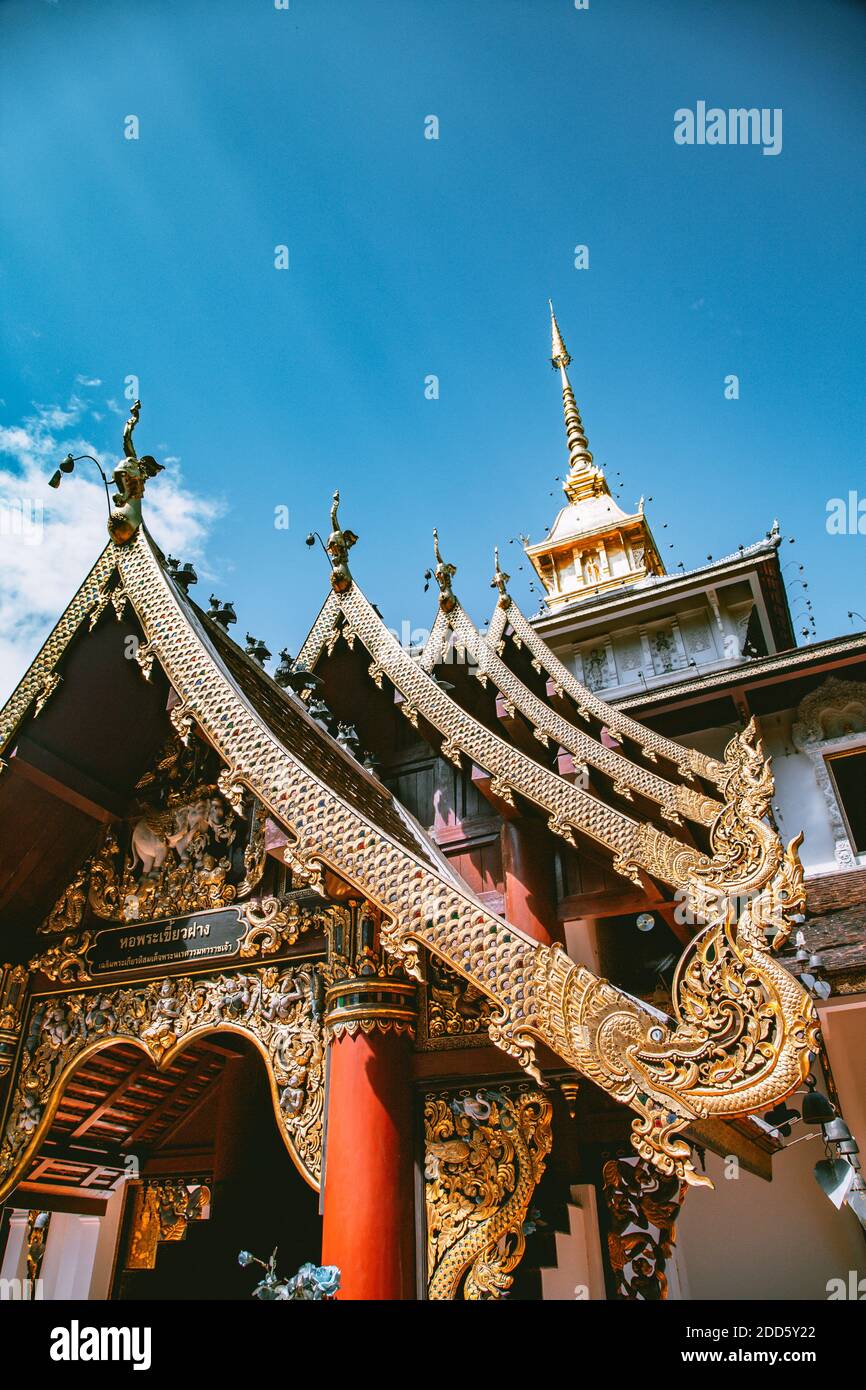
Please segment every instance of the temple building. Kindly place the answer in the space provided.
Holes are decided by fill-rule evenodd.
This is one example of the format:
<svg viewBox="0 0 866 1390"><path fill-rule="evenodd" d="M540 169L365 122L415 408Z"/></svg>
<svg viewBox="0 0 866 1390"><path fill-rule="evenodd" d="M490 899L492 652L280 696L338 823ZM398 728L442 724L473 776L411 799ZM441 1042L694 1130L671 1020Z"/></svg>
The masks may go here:
<svg viewBox="0 0 866 1390"><path fill-rule="evenodd" d="M623 512L593 458L568 374L570 358L552 310L552 362L561 380L567 459L563 506L544 541L525 547L546 594L541 613L525 617L495 554L493 616L477 623L461 605L446 539L433 532L435 608L423 650L401 645L362 590L363 551L333 496L324 600L297 657L272 658L260 639L233 640L233 604L195 602L193 567L163 553L146 528L146 486L158 487L159 463L136 452L137 402L126 428L107 545L0 714L0 1277L26 1297L101 1299L249 1298L249 1251L265 1261L276 1246L281 1268L324 1296L362 1300L832 1298L831 1280L864 1270L865 1191L856 1139L866 1140L866 798L866 635L796 646L778 526L725 558L669 575L642 506Z"/></svg>

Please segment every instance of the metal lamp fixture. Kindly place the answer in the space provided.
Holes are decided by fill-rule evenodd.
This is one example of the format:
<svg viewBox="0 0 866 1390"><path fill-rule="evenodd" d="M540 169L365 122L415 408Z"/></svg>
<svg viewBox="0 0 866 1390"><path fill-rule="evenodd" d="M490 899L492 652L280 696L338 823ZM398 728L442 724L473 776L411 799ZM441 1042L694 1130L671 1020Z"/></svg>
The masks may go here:
<svg viewBox="0 0 866 1390"><path fill-rule="evenodd" d="M111 515L111 506L108 479L100 463L94 456L87 454L76 456L69 453L62 461L57 469L49 480L49 486L55 489L59 488L63 475L73 473L76 462L86 460L93 462L97 468L104 484L109 515Z"/></svg>

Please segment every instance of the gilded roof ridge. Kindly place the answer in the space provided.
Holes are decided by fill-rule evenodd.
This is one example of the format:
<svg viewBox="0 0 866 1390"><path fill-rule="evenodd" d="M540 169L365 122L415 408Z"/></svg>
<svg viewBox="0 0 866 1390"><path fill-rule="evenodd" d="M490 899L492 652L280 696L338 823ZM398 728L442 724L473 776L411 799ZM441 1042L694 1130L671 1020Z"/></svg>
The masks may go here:
<svg viewBox="0 0 866 1390"><path fill-rule="evenodd" d="M110 540L102 550L58 620L0 710L0 755L6 749L31 706L47 691L56 687L60 679L56 668L71 642L92 610L117 566L117 546Z"/></svg>
<svg viewBox="0 0 866 1390"><path fill-rule="evenodd" d="M266 684L272 697L288 702L295 713L301 715L307 724L335 754L349 762L354 773L363 778L377 795L397 806L401 805L392 792L377 778L341 743L324 727L312 717L305 703L293 691L285 689L275 681L272 675L211 618L177 585L168 571L163 566L163 572L168 583L174 588L178 602L189 604L194 619L198 621L208 638L216 637L218 642L229 644L237 660L243 663L257 682ZM220 665L226 678L236 685L231 672L226 669L218 651L211 640L210 646L214 647L214 658ZM244 698L255 714L255 704L241 691L237 691L239 698Z"/></svg>
<svg viewBox="0 0 866 1390"><path fill-rule="evenodd" d="M722 803L687 786L671 782L601 743L566 719L531 691L501 659L495 645L481 634L458 600L448 614L448 626L470 653L476 664L475 675L483 681L489 678L509 705L521 712L529 721L535 736L544 746L551 737L578 759L611 778L616 792L630 800L636 791L659 805L663 819L679 825L682 815L704 826L710 826L722 809Z"/></svg>
<svg viewBox="0 0 866 1390"><path fill-rule="evenodd" d="M462 708L403 647L355 583L338 597L344 621L338 633L352 645L359 639L371 658L370 677L378 684L385 675L403 698L401 709L414 725L422 717L443 736L442 754L459 765L462 757L490 773L493 793L509 801L518 793L548 813L549 828L573 844L578 831L612 851L615 870L641 883L640 872L652 873L674 886L679 882L678 855L697 856L698 851L647 822L640 821L608 805L602 798L573 784L492 731Z"/></svg>
<svg viewBox="0 0 866 1390"><path fill-rule="evenodd" d="M718 761L663 736L634 720L603 700L577 679L560 660L525 616L514 598L506 610L497 602L488 630L487 642L496 647L503 641L506 627L510 625L518 645L525 644L537 669L546 673L560 690L567 694L577 705L579 713L599 719L614 732L638 743L646 756L653 760L660 756L674 763L683 777L692 778L696 775L719 784L724 768Z"/></svg>

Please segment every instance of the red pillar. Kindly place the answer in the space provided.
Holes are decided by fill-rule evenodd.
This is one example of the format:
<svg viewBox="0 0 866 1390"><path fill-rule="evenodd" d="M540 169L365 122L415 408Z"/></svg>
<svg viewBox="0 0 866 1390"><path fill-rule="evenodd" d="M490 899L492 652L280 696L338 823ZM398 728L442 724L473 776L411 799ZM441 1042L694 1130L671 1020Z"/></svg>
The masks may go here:
<svg viewBox="0 0 866 1390"><path fill-rule="evenodd" d="M507 920L533 938L545 944L564 941L563 925L558 921L555 882L554 856L550 841L550 833L543 824L525 819L504 820L502 828L503 862L505 885L505 915Z"/></svg>
<svg viewBox="0 0 866 1390"><path fill-rule="evenodd" d="M414 1155L412 1118L411 1055L407 1035L375 1030L369 1033L342 1034L331 1041L325 1171L322 1264L337 1266L341 1272L340 1299L369 1300L413 1299L414 1295Z"/></svg>

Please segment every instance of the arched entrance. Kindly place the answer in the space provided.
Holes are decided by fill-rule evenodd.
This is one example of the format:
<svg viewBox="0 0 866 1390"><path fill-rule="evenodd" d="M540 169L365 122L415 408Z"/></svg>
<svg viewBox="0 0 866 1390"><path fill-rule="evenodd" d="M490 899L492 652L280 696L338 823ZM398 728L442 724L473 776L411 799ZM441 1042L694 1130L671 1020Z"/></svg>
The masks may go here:
<svg viewBox="0 0 866 1390"><path fill-rule="evenodd" d="M49 1125L7 1202L3 1278L40 1278L44 1298L225 1299L249 1297L254 1280L236 1259L243 1247L265 1256L278 1244L283 1267L291 1268L320 1255L321 1233L317 1194L300 1174L275 1117L271 1075L255 1040L226 1028L194 1037L158 1067L139 1044L118 1040L82 1055L59 1088Z"/></svg>

